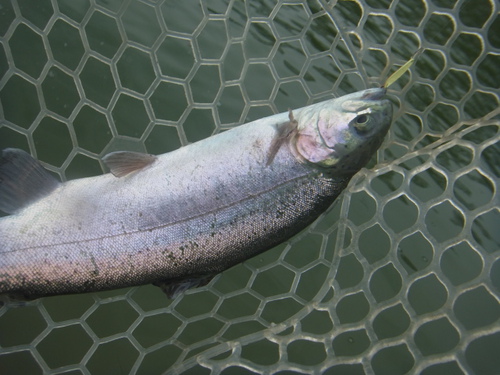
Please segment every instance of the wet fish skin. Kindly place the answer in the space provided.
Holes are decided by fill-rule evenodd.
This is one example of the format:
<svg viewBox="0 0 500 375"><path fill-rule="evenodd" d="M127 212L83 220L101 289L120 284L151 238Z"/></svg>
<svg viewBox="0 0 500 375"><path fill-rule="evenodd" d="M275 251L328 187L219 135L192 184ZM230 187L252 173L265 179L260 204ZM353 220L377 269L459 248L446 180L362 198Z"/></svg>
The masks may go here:
<svg viewBox="0 0 500 375"><path fill-rule="evenodd" d="M392 120L391 106L384 97L385 89L371 89L330 100L292 111L298 128L291 132L268 164L270 151L281 124L291 124L288 112L249 123L163 155L151 157L132 173L117 177L110 173L100 176L75 180L55 185L52 181L46 195L25 206L12 202L9 194L0 195L0 208L20 206L9 216L0 218L0 293L29 299L52 295L98 291L151 283L163 286L170 295L205 280L288 239L310 224L331 205L357 171L364 166L383 141ZM4 179L13 186L11 164L0 164L0 172L4 167ZM133 164L133 154L127 162Z"/></svg>

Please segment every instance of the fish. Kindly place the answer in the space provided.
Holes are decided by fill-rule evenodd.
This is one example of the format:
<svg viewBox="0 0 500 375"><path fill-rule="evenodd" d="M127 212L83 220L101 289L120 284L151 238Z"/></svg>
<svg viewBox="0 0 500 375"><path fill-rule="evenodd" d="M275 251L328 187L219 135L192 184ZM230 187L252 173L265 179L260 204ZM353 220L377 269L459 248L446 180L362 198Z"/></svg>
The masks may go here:
<svg viewBox="0 0 500 375"><path fill-rule="evenodd" d="M358 171L366 165L381 145L392 121L392 106L386 95L386 87L367 89L254 121L161 155L122 151L106 155L102 160L111 171L103 175L60 182L27 152L12 148L3 149L0 160L0 210L8 214L0 219L0 295L19 300L28 300L55 295L95 292L147 284L158 285L169 297L174 298L190 288L207 284L212 277L289 239L307 227L332 205Z"/></svg>

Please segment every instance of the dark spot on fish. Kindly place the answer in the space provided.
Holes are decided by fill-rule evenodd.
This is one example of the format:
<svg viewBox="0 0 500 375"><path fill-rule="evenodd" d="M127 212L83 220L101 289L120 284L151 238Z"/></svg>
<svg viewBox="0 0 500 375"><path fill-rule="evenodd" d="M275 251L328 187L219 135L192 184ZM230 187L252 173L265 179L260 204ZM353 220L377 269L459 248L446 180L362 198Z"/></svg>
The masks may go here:
<svg viewBox="0 0 500 375"><path fill-rule="evenodd" d="M253 147L257 149L261 149L262 147L262 141L260 139L256 139L253 144Z"/></svg>
<svg viewBox="0 0 500 375"><path fill-rule="evenodd" d="M95 284L96 284L95 280L86 280L83 284L84 291L85 290L92 290Z"/></svg>

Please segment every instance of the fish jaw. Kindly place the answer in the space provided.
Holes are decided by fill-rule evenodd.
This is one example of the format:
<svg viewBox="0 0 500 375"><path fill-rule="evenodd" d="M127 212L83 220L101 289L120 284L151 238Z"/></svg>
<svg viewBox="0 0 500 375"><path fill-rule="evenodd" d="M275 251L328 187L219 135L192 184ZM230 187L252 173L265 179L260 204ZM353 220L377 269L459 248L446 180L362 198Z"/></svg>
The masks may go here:
<svg viewBox="0 0 500 375"><path fill-rule="evenodd" d="M306 108L297 115L298 129L290 143L292 151L298 159L330 170L336 173L352 175L365 166L369 160L380 146L392 122L392 107L390 101L384 98L387 91L383 88L365 90L320 103L320 108L314 105L314 111Z"/></svg>

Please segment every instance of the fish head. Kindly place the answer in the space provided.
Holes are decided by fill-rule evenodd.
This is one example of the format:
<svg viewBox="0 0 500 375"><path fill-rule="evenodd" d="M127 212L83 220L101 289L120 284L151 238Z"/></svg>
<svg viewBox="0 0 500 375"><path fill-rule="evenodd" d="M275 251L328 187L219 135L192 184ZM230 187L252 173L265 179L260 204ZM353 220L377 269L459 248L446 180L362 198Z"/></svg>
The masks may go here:
<svg viewBox="0 0 500 375"><path fill-rule="evenodd" d="M384 138L388 131L392 121L392 107L390 101L385 98L386 88L374 88L357 92L311 106L301 111L297 117L298 127L292 142L292 150L297 157L305 162L314 164L320 167L328 169L336 173L343 173L352 175L364 167L382 143Z"/></svg>

